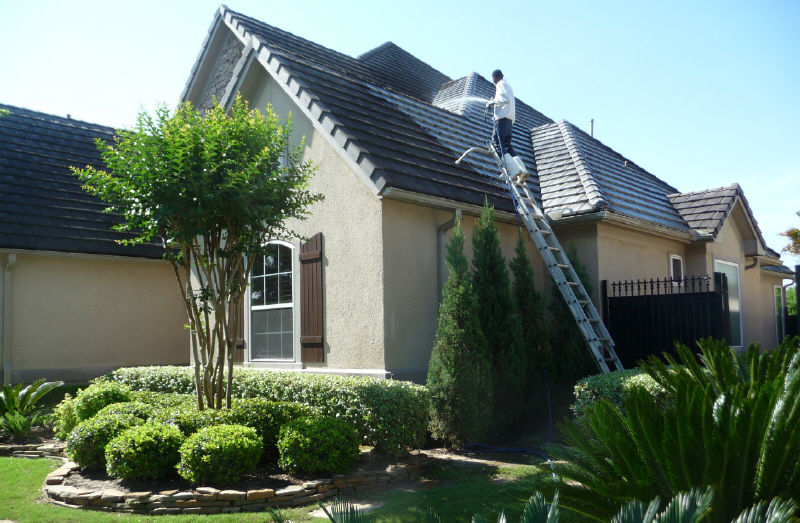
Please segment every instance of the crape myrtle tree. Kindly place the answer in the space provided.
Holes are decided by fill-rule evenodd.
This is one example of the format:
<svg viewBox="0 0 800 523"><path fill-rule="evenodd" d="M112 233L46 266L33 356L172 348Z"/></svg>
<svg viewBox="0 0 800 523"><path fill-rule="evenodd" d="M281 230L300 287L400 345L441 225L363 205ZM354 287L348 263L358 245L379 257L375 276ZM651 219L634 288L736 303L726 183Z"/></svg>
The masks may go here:
<svg viewBox="0 0 800 523"><path fill-rule="evenodd" d="M308 215L308 207L323 198L308 191L308 185L316 167L301 159L304 143L289 148L291 118L282 126L269 106L263 115L237 96L229 112L217 103L203 114L187 102L182 104L172 112L160 105L152 116L142 109L133 128L119 131L112 144L96 140L108 171L93 168L73 169L86 190L108 204L106 211L120 215L124 220L114 229L135 233L135 238L121 242L133 245L159 238L165 247L165 257L172 265L188 316L198 408L222 408L225 393L225 405L230 408L234 348L238 333L240 307L255 258L266 253L266 244L270 239L296 236L286 225L288 219L302 219Z"/></svg>
<svg viewBox="0 0 800 523"><path fill-rule="evenodd" d="M786 231L779 234L789 239L789 243L782 250L782 252L786 252L796 257L800 257L800 229L796 228L791 228ZM796 213L800 217L800 211Z"/></svg>
<svg viewBox="0 0 800 523"><path fill-rule="evenodd" d="M494 209L485 203L472 235L473 255L473 284L479 305L479 318L491 355L495 406L494 410L495 428L499 431L506 429L520 419L524 403L522 399L526 381L527 372L521 323L511 289L510 278L505 258L501 253L499 233L494 221Z"/></svg>
<svg viewBox="0 0 800 523"><path fill-rule="evenodd" d="M439 322L428 370L427 388L431 397L430 426L433 436L446 441L450 446L458 447L466 442L482 440L489 424L492 405L491 365L485 341L478 317L478 301L473 292L469 267L464 251L464 237L460 221L457 217L454 238L448 243L446 263L449 273L443 289L443 299L439 314Z"/></svg>

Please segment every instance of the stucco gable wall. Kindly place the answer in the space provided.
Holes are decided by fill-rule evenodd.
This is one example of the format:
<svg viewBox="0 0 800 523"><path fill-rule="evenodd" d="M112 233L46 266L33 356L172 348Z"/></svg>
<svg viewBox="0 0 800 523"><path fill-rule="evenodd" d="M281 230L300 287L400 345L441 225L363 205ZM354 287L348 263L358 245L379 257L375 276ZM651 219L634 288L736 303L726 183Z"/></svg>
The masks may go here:
<svg viewBox="0 0 800 523"><path fill-rule="evenodd" d="M11 377L13 381L30 381L40 378L72 380L87 380L122 366L189 364L189 336L183 325L188 321L171 266L163 261L91 256L19 254L11 273L10 333L11 345Z"/></svg>
<svg viewBox="0 0 800 523"><path fill-rule="evenodd" d="M333 369L384 369L383 332L383 241L381 227L381 202L344 161L337 151L314 128L312 123L278 84L255 64L243 83L242 93L253 107L263 111L269 103L282 120L291 112L293 122L291 142L298 145L304 136L307 143L303 160L311 160L319 167L312 180L310 190L325 195L325 200L311 207L311 216L306 221L289 221L288 226L299 234L308 237L322 231L324 239L323 291L324 299L325 363L319 364L307 364L306 367L325 367Z"/></svg>
<svg viewBox="0 0 800 523"><path fill-rule="evenodd" d="M424 382L438 324L438 273L444 262L437 252L438 241L444 245L452 239L454 230L450 228L439 241L437 235L438 227L453 217L454 212L385 198L383 204L385 279L385 330L386 368L394 373L396 378ZM501 242L501 249L508 264L512 260L519 232L516 224L497 221ZM544 268L539 255L527 232L523 229L527 251L535 272L537 289L542 290L544 282ZM465 253L471 264L472 246L471 239L477 216L464 214L462 222L465 238Z"/></svg>

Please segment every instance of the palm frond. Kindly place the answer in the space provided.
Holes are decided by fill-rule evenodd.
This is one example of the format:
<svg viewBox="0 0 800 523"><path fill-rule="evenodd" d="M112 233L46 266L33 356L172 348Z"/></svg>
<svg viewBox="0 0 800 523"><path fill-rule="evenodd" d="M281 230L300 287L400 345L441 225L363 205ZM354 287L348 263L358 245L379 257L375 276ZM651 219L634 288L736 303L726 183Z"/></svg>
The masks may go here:
<svg viewBox="0 0 800 523"><path fill-rule="evenodd" d="M765 500L758 503L758 504L742 512L732 523L788 523L798 521L794 516L797 507L793 501L785 501L775 497L768 505Z"/></svg>

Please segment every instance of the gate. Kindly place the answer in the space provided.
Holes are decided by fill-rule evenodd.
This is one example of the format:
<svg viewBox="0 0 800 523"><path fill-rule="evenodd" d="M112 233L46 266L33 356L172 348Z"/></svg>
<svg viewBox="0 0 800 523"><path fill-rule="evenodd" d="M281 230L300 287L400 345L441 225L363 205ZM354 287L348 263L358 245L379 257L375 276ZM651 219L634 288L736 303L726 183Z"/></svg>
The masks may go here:
<svg viewBox="0 0 800 523"><path fill-rule="evenodd" d="M730 343L730 316L729 312L726 275L715 272L713 276L697 276L681 279L665 279L612 282L603 279L602 285L603 319L615 344L615 349L625 368L635 367L638 361L652 354L661 355L664 351L676 356L675 343L680 342L697 352L696 340L703 338L724 339Z"/></svg>

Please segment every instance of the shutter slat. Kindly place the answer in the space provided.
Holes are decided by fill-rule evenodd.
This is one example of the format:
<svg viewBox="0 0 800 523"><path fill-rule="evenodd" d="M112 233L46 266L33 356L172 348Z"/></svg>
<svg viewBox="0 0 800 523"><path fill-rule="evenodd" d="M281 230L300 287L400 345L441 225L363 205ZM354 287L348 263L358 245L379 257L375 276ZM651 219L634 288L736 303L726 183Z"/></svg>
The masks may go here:
<svg viewBox="0 0 800 523"><path fill-rule="evenodd" d="M323 306L322 271L323 249L322 233L318 233L301 246L299 258L301 263L300 278L300 300L301 328L300 337L302 362L324 362Z"/></svg>

